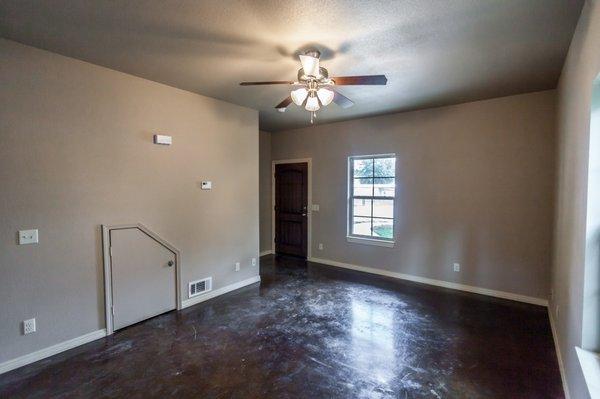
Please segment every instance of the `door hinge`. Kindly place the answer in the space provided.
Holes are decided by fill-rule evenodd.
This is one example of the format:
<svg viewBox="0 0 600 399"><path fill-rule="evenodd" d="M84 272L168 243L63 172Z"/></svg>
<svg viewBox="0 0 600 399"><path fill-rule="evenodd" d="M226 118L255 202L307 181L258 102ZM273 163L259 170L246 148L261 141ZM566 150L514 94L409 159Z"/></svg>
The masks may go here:
<svg viewBox="0 0 600 399"><path fill-rule="evenodd" d="M113 254L112 247L111 245L109 248L109 255L112 259Z"/></svg>
<svg viewBox="0 0 600 399"><path fill-rule="evenodd" d="M115 311L114 306L111 306L111 310L113 317L115 315Z"/></svg>

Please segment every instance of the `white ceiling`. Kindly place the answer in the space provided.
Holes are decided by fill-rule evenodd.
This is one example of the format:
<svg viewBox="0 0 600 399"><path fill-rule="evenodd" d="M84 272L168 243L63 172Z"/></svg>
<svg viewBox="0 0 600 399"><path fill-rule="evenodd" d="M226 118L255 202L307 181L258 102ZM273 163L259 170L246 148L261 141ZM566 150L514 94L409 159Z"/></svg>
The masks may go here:
<svg viewBox="0 0 600 399"><path fill-rule="evenodd" d="M275 131L309 125L309 113L293 105L283 114L272 108L289 94L287 86L240 87L238 83L245 80L294 80L300 64L295 56L300 49L313 46L323 52L322 63L333 76L384 74L388 76L388 86L340 87L339 91L353 100L356 106L344 110L332 104L318 114L318 123L416 109L554 88L557 82L583 0L485 0L295 1L256 0L252 1L98 0L0 0L0 36L170 85L259 110L261 129Z"/></svg>

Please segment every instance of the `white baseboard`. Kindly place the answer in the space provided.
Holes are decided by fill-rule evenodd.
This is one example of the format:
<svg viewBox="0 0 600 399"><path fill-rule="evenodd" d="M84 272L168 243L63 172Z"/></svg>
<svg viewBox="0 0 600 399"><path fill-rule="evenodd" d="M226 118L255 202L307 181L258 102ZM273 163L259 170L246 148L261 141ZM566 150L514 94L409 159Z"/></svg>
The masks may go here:
<svg viewBox="0 0 600 399"><path fill-rule="evenodd" d="M273 250L268 250L260 252L259 256L261 257L267 255L273 254Z"/></svg>
<svg viewBox="0 0 600 399"><path fill-rule="evenodd" d="M570 399L570 396L566 376L564 365L559 343L558 334L551 308L553 307L549 306L548 308L548 312L551 328L554 343L558 361L561 378L565 399Z"/></svg>
<svg viewBox="0 0 600 399"><path fill-rule="evenodd" d="M4 373L46 358L73 348L93 341L106 336L106 329L101 329L57 344L7 361L0 364L0 374Z"/></svg>
<svg viewBox="0 0 600 399"><path fill-rule="evenodd" d="M226 286L192 298L182 301L182 309L186 308L191 306L208 300L227 293L244 287L255 283L260 281L261 279L259 275L247 279L233 284L231 284Z"/></svg>
<svg viewBox="0 0 600 399"><path fill-rule="evenodd" d="M101 329L54 345L4 362L0 364L0 374L10 371L57 354L76 347L93 341L106 336L106 329ZM261 281L259 275L221 288L210 292L206 294L183 301L182 308L185 308L246 286Z"/></svg>
<svg viewBox="0 0 600 399"><path fill-rule="evenodd" d="M309 261L363 272L385 276L405 280L446 288L506 299L543 306L547 306L548 302L546 299L533 297L512 293L484 288L428 278L369 267L351 264L313 257Z"/></svg>

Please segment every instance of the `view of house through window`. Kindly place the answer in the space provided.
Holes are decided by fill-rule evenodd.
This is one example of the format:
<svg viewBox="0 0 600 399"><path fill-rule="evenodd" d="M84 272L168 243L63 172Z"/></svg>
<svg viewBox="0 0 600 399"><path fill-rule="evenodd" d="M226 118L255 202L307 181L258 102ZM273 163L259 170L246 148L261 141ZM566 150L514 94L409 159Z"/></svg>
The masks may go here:
<svg viewBox="0 0 600 399"><path fill-rule="evenodd" d="M349 158L349 204L348 236L360 237L392 241L394 237L393 229L394 225L395 172L395 154L359 156Z"/></svg>

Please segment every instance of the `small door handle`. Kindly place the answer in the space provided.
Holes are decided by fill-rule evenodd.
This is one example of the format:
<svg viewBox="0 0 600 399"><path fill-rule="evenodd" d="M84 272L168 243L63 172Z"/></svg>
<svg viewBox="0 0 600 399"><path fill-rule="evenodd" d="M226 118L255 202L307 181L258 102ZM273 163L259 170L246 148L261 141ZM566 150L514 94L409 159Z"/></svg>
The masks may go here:
<svg viewBox="0 0 600 399"><path fill-rule="evenodd" d="M303 218L304 217L308 215L305 213L302 214Z"/></svg>
<svg viewBox="0 0 600 399"><path fill-rule="evenodd" d="M170 262L169 260L167 264L170 268L171 267L174 265L174 262L170 260Z"/></svg>

